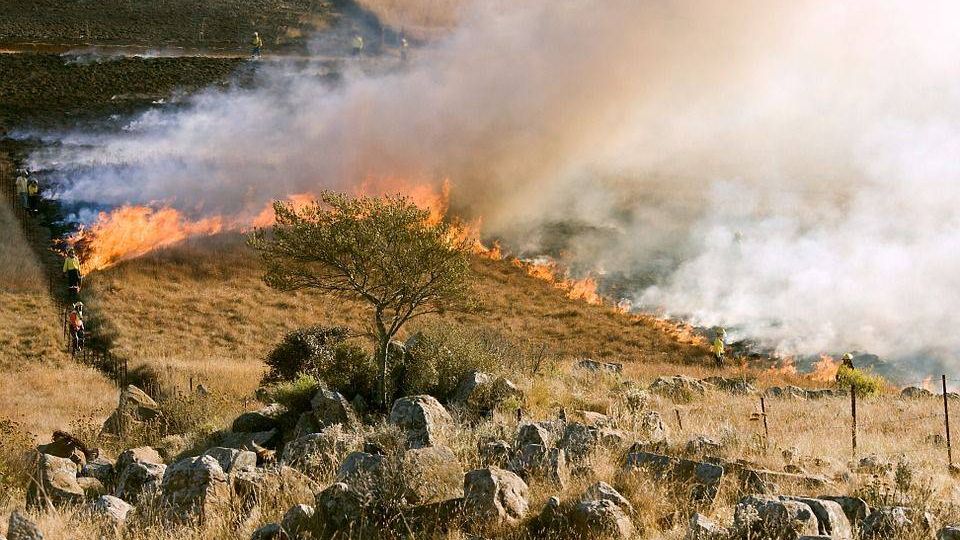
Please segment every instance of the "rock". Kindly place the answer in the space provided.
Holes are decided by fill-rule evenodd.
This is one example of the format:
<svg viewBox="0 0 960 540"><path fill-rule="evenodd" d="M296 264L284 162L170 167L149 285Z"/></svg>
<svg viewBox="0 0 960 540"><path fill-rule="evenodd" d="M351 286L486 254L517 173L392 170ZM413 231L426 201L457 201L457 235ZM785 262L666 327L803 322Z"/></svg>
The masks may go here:
<svg viewBox="0 0 960 540"><path fill-rule="evenodd" d="M242 469L233 473L233 492L241 510L246 511L256 507L262 503L278 499L301 503L313 503L317 492L321 489L317 483L299 471L285 466L267 468Z"/></svg>
<svg viewBox="0 0 960 540"><path fill-rule="evenodd" d="M406 432L408 444L411 448L419 448L437 444L440 433L453 427L453 420L451 416L436 399L428 395L402 397L394 402L389 418L389 423L397 426Z"/></svg>
<svg viewBox="0 0 960 540"><path fill-rule="evenodd" d="M463 478L464 498L464 515L472 523L481 527L495 527L515 524L526 515L528 508L529 487L521 478L512 472L493 467L469 471Z"/></svg>
<svg viewBox="0 0 960 540"><path fill-rule="evenodd" d="M154 493L158 490L166 469L158 453L152 447L139 447L122 452L117 460L115 468L117 476L114 495L128 502L136 502L141 496Z"/></svg>
<svg viewBox="0 0 960 540"><path fill-rule="evenodd" d="M528 444L522 447L517 451L509 463L508 470L515 473L526 481L542 480L562 489L566 484L569 477L569 470L567 466L565 451L560 448L549 448L539 445Z"/></svg>
<svg viewBox="0 0 960 540"><path fill-rule="evenodd" d="M808 489L818 489L826 487L829 483L828 479L819 475L799 474L761 469L752 469L744 467L740 469L738 475L741 486L746 490L762 491L767 486L773 485L778 486L801 486Z"/></svg>
<svg viewBox="0 0 960 540"><path fill-rule="evenodd" d="M934 518L928 513L902 507L880 507L872 511L863 522L861 528L861 537L866 540L875 540L905 537L912 533L926 532L925 536L933 536Z"/></svg>
<svg viewBox="0 0 960 540"><path fill-rule="evenodd" d="M271 523L264 525L254 531L251 537L251 540L289 540L288 536L283 531L280 525L275 523Z"/></svg>
<svg viewBox="0 0 960 540"><path fill-rule="evenodd" d="M577 362L576 367L580 369L596 373L603 373L618 374L622 373L623 365L619 363L613 363L601 362L590 359L582 359Z"/></svg>
<svg viewBox="0 0 960 540"><path fill-rule="evenodd" d="M309 537L314 527L313 522L315 511L313 506L304 504L297 504L290 508L284 515L281 522L281 530L288 536L292 538L298 538Z"/></svg>
<svg viewBox="0 0 960 540"><path fill-rule="evenodd" d="M44 537L36 524L28 517L16 510L11 513L9 520L7 531L7 540L43 540Z"/></svg>
<svg viewBox="0 0 960 540"><path fill-rule="evenodd" d="M609 500L618 506L630 515L634 515L635 511L631 503L615 489L604 481L598 481L590 486L580 498L580 502L594 500Z"/></svg>
<svg viewBox="0 0 960 540"><path fill-rule="evenodd" d="M340 424L345 427L350 427L358 424L358 418L351 405L342 394L334 390L326 389L321 389L314 396L311 401L314 416L321 428L329 427L336 424Z"/></svg>
<svg viewBox="0 0 960 540"><path fill-rule="evenodd" d="M318 433L323 429L320 423L317 419L313 411L309 411L301 414L298 419L291 435L291 440L297 439L312 433Z"/></svg>
<svg viewBox="0 0 960 540"><path fill-rule="evenodd" d="M247 450L240 450L232 448L218 447L207 449L202 455L211 457L217 461L223 471L228 474L243 469L252 469L256 468L257 462L257 457L254 452Z"/></svg>
<svg viewBox="0 0 960 540"><path fill-rule="evenodd" d="M338 482L331 485L316 496L315 512L316 522L322 530L319 535L323 538L327 538L335 536L351 537L356 534L357 530L351 530L361 519L372 500L370 496L355 489L342 482ZM350 532L340 535L337 534L348 530Z"/></svg>
<svg viewBox="0 0 960 540"><path fill-rule="evenodd" d="M830 500L801 497L788 497L780 496L781 500L793 500L807 505L813 512L818 522L818 533L829 537L835 540L853 540L853 528L842 507L836 502Z"/></svg>
<svg viewBox="0 0 960 540"><path fill-rule="evenodd" d="M337 481L346 483L354 487L362 486L368 489L379 483L381 473L385 464L385 456L363 452L352 452L343 461L338 469L337 476Z"/></svg>
<svg viewBox="0 0 960 540"><path fill-rule="evenodd" d="M38 453L69 459L81 467L86 463L90 452L82 442L68 433L61 431L54 431L52 438L52 442L40 445L36 448Z"/></svg>
<svg viewBox="0 0 960 540"><path fill-rule="evenodd" d="M167 468L161 485L162 499L178 517L191 513L200 516L204 522L221 515L229 505L231 492L228 477L216 459L208 454L197 457L184 459Z"/></svg>
<svg viewBox="0 0 960 540"><path fill-rule="evenodd" d="M103 495L90 502L90 509L93 514L102 516L108 518L117 525L125 522L128 514L133 508L130 504L116 497L108 495Z"/></svg>
<svg viewBox="0 0 960 540"><path fill-rule="evenodd" d="M724 474L724 468L714 464L683 459L646 452L631 451L627 455L624 471L630 473L638 470L645 470L658 480L671 482L675 487L685 489L692 484L693 488L690 493L692 500L699 501L712 502L715 498Z"/></svg>
<svg viewBox="0 0 960 540"><path fill-rule="evenodd" d="M606 415L598 412L585 410L575 410L572 415L585 425L592 427L605 427L611 425L612 423L611 419Z"/></svg>
<svg viewBox="0 0 960 540"><path fill-rule="evenodd" d="M535 423L527 423L519 425L516 441L516 447L520 447L532 444L539 445L546 447L550 447L554 446L555 438L551 430L551 426L543 422L537 422Z"/></svg>
<svg viewBox="0 0 960 540"><path fill-rule="evenodd" d="M204 397L208 396L212 394L211 390L204 385L205 384L199 383L195 389L195 393L199 396Z"/></svg>
<svg viewBox="0 0 960 540"><path fill-rule="evenodd" d="M461 406L473 411L484 413L494 410L498 405L511 398L522 400L523 392L512 382L502 377L498 378L486 373L478 371L471 371L458 384L451 399L451 403Z"/></svg>
<svg viewBox="0 0 960 540"><path fill-rule="evenodd" d="M630 387L625 389L621 396L621 400L624 404L627 410L634 414L638 413L646 409L651 399L649 392L635 387Z"/></svg>
<svg viewBox="0 0 960 540"><path fill-rule="evenodd" d="M249 411L242 414L235 419L232 424L231 429L234 433L247 433L266 432L280 427L280 419L288 412L287 408L277 402L255 411Z"/></svg>
<svg viewBox="0 0 960 540"><path fill-rule="evenodd" d="M558 443L558 447L564 450L572 463L579 463L587 460L590 456L599 446L599 437L598 430L580 423L572 422L567 424L562 437Z"/></svg>
<svg viewBox="0 0 960 540"><path fill-rule="evenodd" d="M569 532L569 523L567 517L561 508L561 502L559 498L554 496L548 499L536 520L531 524L535 539L543 537L552 538L558 537L566 532Z"/></svg>
<svg viewBox="0 0 960 540"><path fill-rule="evenodd" d="M107 493L106 487L98 479L90 477L77 477L76 481L83 491L84 495L84 498L88 500L97 498Z"/></svg>
<svg viewBox="0 0 960 540"><path fill-rule="evenodd" d="M893 464L874 454L862 457L858 462L856 468L858 472L873 474L886 474L893 470Z"/></svg>
<svg viewBox="0 0 960 540"><path fill-rule="evenodd" d="M162 421L162 413L159 406L150 396L134 385L128 385L120 394L118 407L105 422L103 428L104 432L111 434L120 434L129 423L158 422Z"/></svg>
<svg viewBox="0 0 960 540"><path fill-rule="evenodd" d="M570 517L573 527L582 537L596 539L603 538L628 540L633 537L635 529L631 519L620 507L610 500L587 500L576 504L572 510Z"/></svg>
<svg viewBox="0 0 960 540"><path fill-rule="evenodd" d="M715 455L719 453L722 447L720 443L710 438L703 435L700 435L688 441L685 446L685 452L688 454L698 456L711 455Z"/></svg>
<svg viewBox="0 0 960 540"><path fill-rule="evenodd" d="M637 418L637 424L635 430L640 438L637 443L649 450L658 449L662 449L666 446L668 430L660 414L654 411L649 411L640 414Z"/></svg>
<svg viewBox="0 0 960 540"><path fill-rule="evenodd" d="M866 501L860 498L845 496L821 496L820 499L836 502L840 506L848 520L852 524L857 524L862 522L870 513L870 508Z"/></svg>
<svg viewBox="0 0 960 540"><path fill-rule="evenodd" d="M359 442L344 432L341 425L333 425L318 433L309 434L289 442L284 449L281 460L284 464L297 469L312 477L321 477L336 469L341 460L349 452L359 446Z"/></svg>
<svg viewBox="0 0 960 540"><path fill-rule="evenodd" d="M900 396L902 398L911 399L932 397L935 395L930 391L923 388L915 387L906 387L901 391Z"/></svg>
<svg viewBox="0 0 960 540"><path fill-rule="evenodd" d="M795 540L804 535L819 535L818 521L810 507L803 503L795 501L783 500L767 496L749 496L742 499L736 506L734 513L734 520L735 528L740 535L747 535L752 537L773 540Z"/></svg>
<svg viewBox="0 0 960 540"><path fill-rule="evenodd" d="M221 432L216 439L216 445L222 447L253 451L259 454L262 449L275 449L280 442L282 438L279 430L274 429L268 431L247 433L245 432Z"/></svg>
<svg viewBox="0 0 960 540"><path fill-rule="evenodd" d="M84 491L77 481L77 464L68 458L39 454L36 463L35 472L28 485L27 496L28 505L36 507L61 506L67 504L77 504L83 501Z"/></svg>
<svg viewBox="0 0 960 540"><path fill-rule="evenodd" d="M80 470L79 476L86 477L95 478L108 487L112 486L114 481L114 462L107 458L99 456L88 461Z"/></svg>
<svg viewBox="0 0 960 540"><path fill-rule="evenodd" d="M649 390L652 393L680 401L687 401L706 394L706 386L700 381L690 377L677 375L670 377L659 377L650 385Z"/></svg>
<svg viewBox="0 0 960 540"><path fill-rule="evenodd" d="M509 443L503 440L493 440L482 443L479 448L478 452L480 464L484 466L506 467L512 456L513 449Z"/></svg>
<svg viewBox="0 0 960 540"><path fill-rule="evenodd" d="M164 462L173 461L190 446L186 436L182 434L172 434L163 437L154 447L162 458Z"/></svg>
<svg viewBox="0 0 960 540"><path fill-rule="evenodd" d="M937 540L960 540L960 526L945 526L939 530L936 536Z"/></svg>
<svg viewBox="0 0 960 540"><path fill-rule="evenodd" d="M725 528L697 512L694 512L689 521L685 540L726 540L729 536L729 531Z"/></svg>
<svg viewBox="0 0 960 540"><path fill-rule="evenodd" d="M704 379L703 382L710 384L722 391L736 395L751 395L759 393L757 389L753 384L741 378L727 378L715 376Z"/></svg>
<svg viewBox="0 0 960 540"><path fill-rule="evenodd" d="M403 493L407 502L413 505L422 505L435 503L451 499L463 497L463 483L464 471L457 457L450 448L443 446L434 446L406 451L401 462L403 482Z"/></svg>
<svg viewBox="0 0 960 540"><path fill-rule="evenodd" d="M836 397L841 396L845 394L844 392L833 389L809 389L804 391L805 397L809 400L815 400Z"/></svg>
<svg viewBox="0 0 960 540"><path fill-rule="evenodd" d="M805 390L795 386L789 386L783 387L772 387L767 389L766 394L771 397L779 398L806 399L807 395Z"/></svg>

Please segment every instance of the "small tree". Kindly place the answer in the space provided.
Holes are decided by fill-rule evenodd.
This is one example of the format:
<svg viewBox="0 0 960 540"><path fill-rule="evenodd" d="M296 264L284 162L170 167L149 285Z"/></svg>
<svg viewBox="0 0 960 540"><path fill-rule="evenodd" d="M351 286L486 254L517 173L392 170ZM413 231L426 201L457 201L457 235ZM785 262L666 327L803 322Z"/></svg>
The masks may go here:
<svg viewBox="0 0 960 540"><path fill-rule="evenodd" d="M301 208L282 202L275 202L276 223L271 233L259 228L250 238L250 245L259 251L266 270L264 280L271 287L283 291L314 289L343 298L365 302L371 309L379 368L379 399L383 408L387 406L387 378L389 359L389 344L405 323L425 314L465 308L469 303L469 253L473 242L444 222L431 221L429 211L418 207L406 197L398 196L353 198L333 192L323 192L318 202Z"/></svg>

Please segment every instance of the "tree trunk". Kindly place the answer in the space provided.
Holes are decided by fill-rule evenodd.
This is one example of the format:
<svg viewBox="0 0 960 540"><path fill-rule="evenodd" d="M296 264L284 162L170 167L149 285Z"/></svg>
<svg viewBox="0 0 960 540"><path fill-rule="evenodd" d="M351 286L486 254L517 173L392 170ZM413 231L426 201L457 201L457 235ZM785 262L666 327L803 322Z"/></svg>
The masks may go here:
<svg viewBox="0 0 960 540"><path fill-rule="evenodd" d="M388 397L387 380L389 357L389 347L392 336L388 332L382 320L382 312L378 307L376 315L376 325L378 341L379 371L379 399L381 408L384 412L388 412Z"/></svg>

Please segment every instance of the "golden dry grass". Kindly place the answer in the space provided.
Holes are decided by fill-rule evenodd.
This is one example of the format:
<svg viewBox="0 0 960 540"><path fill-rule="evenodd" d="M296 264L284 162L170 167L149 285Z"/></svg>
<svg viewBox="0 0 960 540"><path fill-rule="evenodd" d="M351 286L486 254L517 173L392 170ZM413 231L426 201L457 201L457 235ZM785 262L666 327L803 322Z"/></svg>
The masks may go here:
<svg viewBox="0 0 960 540"><path fill-rule="evenodd" d="M383 23L396 28L408 28L444 29L449 28L457 23L461 11L468 3L464 0L357 0L359 5L375 14Z"/></svg>

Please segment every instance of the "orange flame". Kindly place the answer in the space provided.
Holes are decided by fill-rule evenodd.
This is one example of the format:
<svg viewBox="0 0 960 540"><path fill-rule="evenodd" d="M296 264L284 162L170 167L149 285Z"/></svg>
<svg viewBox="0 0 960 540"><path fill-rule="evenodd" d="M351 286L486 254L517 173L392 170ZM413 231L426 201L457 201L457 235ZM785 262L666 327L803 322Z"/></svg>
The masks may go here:
<svg viewBox="0 0 960 540"><path fill-rule="evenodd" d="M82 229L70 238L70 244L83 244L87 254L84 261L85 268L89 271L105 268L120 261L136 257L155 249L176 243L189 237L216 234L223 229L222 218L216 217L192 221L173 208L152 209L144 206L123 206L107 213L101 211L96 222L88 228Z"/></svg>
<svg viewBox="0 0 960 540"><path fill-rule="evenodd" d="M597 290L597 283L594 277L589 276L579 279L567 277L557 277L564 273L556 262L546 257L539 257L535 259L525 260L515 258L511 261L514 266L523 270L530 276L551 283L555 287L565 292L567 297L573 300L581 300L593 305L599 305L603 304L603 299Z"/></svg>
<svg viewBox="0 0 960 540"><path fill-rule="evenodd" d="M773 366L767 370L767 374L778 375L797 375L798 371L793 357L787 357L782 360L779 366Z"/></svg>
<svg viewBox="0 0 960 540"><path fill-rule="evenodd" d="M932 381L932 376L927 376L922 382L922 388L925 390L933 392Z"/></svg>
<svg viewBox="0 0 960 540"><path fill-rule="evenodd" d="M276 218L272 202L265 206L263 210L252 220L252 227L267 227L272 226L275 222ZM287 197L287 201L296 209L302 208L312 203L316 200L316 196L310 193L303 193L299 194L292 194ZM241 228L246 228L245 226L241 225Z"/></svg>
<svg viewBox="0 0 960 540"><path fill-rule="evenodd" d="M819 360L813 364L813 370L808 375L810 379L820 382L831 382L835 380L840 364L830 356L822 353Z"/></svg>

